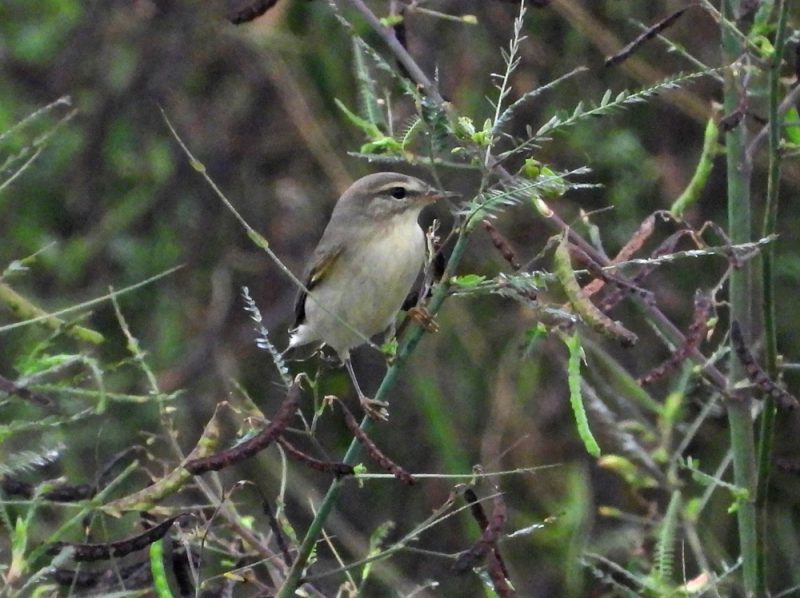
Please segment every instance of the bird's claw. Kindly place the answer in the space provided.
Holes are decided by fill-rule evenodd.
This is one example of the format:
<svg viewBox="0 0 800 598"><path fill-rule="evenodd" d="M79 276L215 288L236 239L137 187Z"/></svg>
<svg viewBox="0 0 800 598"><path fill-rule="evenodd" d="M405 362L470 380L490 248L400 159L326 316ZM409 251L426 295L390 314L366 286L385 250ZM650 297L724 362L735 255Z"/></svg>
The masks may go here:
<svg viewBox="0 0 800 598"><path fill-rule="evenodd" d="M420 306L416 306L408 310L408 316L420 324L427 333L435 333L439 331L439 326L435 319L425 307Z"/></svg>
<svg viewBox="0 0 800 598"><path fill-rule="evenodd" d="M389 416L388 407L388 402L379 401L363 396L359 398L361 406L367 416L376 421L387 421Z"/></svg>

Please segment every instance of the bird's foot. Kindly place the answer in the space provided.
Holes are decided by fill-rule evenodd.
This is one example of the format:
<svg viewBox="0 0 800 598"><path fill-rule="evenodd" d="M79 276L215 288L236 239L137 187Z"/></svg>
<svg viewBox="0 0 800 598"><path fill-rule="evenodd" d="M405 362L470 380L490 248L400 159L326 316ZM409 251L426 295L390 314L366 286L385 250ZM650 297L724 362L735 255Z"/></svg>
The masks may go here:
<svg viewBox="0 0 800 598"><path fill-rule="evenodd" d="M439 331L439 325L425 307L420 306L416 306L408 310L408 316L420 324L427 333L435 333Z"/></svg>
<svg viewBox="0 0 800 598"><path fill-rule="evenodd" d="M389 414L388 409L388 403L386 402L374 400L362 395L359 397L361 406L367 416L376 421L388 421Z"/></svg>

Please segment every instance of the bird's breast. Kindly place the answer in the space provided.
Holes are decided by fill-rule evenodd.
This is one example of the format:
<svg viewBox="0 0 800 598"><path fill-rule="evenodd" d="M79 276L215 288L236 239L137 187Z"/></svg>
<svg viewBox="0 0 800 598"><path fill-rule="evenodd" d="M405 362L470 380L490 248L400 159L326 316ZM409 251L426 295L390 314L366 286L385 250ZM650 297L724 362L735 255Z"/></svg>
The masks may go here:
<svg viewBox="0 0 800 598"><path fill-rule="evenodd" d="M415 219L410 222L402 215L394 218L389 224L365 239L354 251L354 259L347 261L352 265L351 280L355 293L370 295L374 302L373 309L379 312L391 311L384 318L391 317L399 308L417 276L424 262L425 248L424 234ZM383 303L388 304L384 309L380 309Z"/></svg>
<svg viewBox="0 0 800 598"><path fill-rule="evenodd" d="M333 347L340 355L365 341L362 336L355 334L327 312L333 312L356 328L363 336L370 337L386 329L392 322L409 292L424 263L425 249L425 236L416 219L416 214L399 214L387 222L385 226L375 229L369 234L354 235L341 256L336 262L326 280L313 288L306 304L306 314L309 330L308 335L316 337ZM327 310L319 309L321 303Z"/></svg>

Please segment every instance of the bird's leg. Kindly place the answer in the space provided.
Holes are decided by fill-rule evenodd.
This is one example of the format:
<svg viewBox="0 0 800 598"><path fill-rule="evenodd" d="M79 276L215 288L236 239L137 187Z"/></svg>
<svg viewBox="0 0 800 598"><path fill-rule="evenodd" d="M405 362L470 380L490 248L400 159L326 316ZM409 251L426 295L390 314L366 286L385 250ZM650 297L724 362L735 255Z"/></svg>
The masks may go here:
<svg viewBox="0 0 800 598"><path fill-rule="evenodd" d="M371 399L364 394L359 385L354 372L350 358L349 357L344 360L345 366L356 390L362 408L369 417L376 420L388 420L389 413L387 409L388 403Z"/></svg>
<svg viewBox="0 0 800 598"><path fill-rule="evenodd" d="M396 338L397 328L395 320L393 319L389 326L384 333L383 340L384 344L391 342L392 340Z"/></svg>

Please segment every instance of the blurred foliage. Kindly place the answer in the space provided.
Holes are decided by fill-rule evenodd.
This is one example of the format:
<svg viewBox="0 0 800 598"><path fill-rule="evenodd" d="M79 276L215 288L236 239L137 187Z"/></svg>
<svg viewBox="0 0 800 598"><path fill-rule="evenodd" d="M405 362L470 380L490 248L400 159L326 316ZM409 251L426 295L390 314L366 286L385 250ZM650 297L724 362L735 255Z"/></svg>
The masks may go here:
<svg viewBox="0 0 800 598"><path fill-rule="evenodd" d="M357 176L396 167L431 180L424 166L382 165L353 157L368 140L336 102L363 116L353 39L324 0L281 0L262 17L237 27L227 22L231 2L7 0L0 5L0 135L0 185L0 282L51 313L106 296L105 300L60 315L62 324L13 326L19 319L0 306L0 375L49 399L47 408L0 386L0 474L41 486L25 495L3 492L0 595L56 594L57 576L42 568L50 561L30 548L47 541L105 542L138 534L143 528L132 513L112 519L93 507L100 503L58 504L45 495L62 480L108 489L108 500L135 492L179 467L175 449L190 452L220 402L232 404L218 413L223 444L254 432L250 399L270 418L286 394L269 356L259 348L239 290L247 285L277 346L285 346L295 288L252 242L182 153L161 115L161 108L228 198L291 270L300 273L339 195ZM610 427L584 390L588 416L604 453L616 451L620 428L647 446L656 468L631 472L624 461L598 462L587 455L575 427L567 380L567 351L558 336L537 333L537 313L519 301L478 289L452 298L438 316L439 334L426 335L391 395L391 420L373 434L380 447L411 472L469 475L473 463L489 471L522 470L497 479L509 511L503 553L520 596L604 596L647 579L638 595L681 595L683 585L710 568L722 577L717 595L738 595L735 567L738 552L732 507L739 498L713 484L706 493L673 451L694 425L703 427L682 452L711 477L728 456L729 442L719 400L688 364L653 388L658 413L636 404L620 386L662 362L672 351L648 325L637 323L638 350L609 347L605 363L584 339L584 375L619 415ZM565 129L505 164L514 172L530 156L558 173L589 167L551 207L586 237L599 230L608 255L615 255L650 213L668 209L692 178L719 83L711 76ZM571 115L579 101L598 106L605 93L651 87L670 75L699 70L675 48L718 67L718 24L697 6L666 32L674 47L653 39L620 66L605 69L602 62L652 23L686 3L560 0L528 11L508 102L583 65L589 68L519 107L506 129L523 138L556 115ZM191 541L173 543L168 555L193 548L218 514L208 496L222 497L234 513L208 536L200 574L210 595L242 580L241 596L266 590L283 573L276 564L255 575L247 570L261 555L243 534L270 534L263 501L276 506L284 535L301 539L330 477L282 459L275 447L158 503L157 518L192 508L198 515ZM490 102L519 6L496 0L431 0L422 5L450 15L476 15L475 26L410 10L405 20L409 51L426 73L436 75L442 95L479 129L494 112ZM320 544L311 576L362 559L375 529L392 520L384 546L397 541L444 504L459 481L437 476L409 488L387 478L348 484L327 527L341 553ZM466 511L461 511L420 534L408 550L374 564L362 595L455 595L492 595L480 575L455 575L451 556L469 547L481 533ZM729 265L723 257L705 257L664 265L649 280L658 305L684 330L691 323L694 290L715 286ZM800 315L791 308L800 267L797 214L781 204L777 252L779 348L789 362L799 353ZM768 578L775 591L799 584L798 481L778 472L774 477L775 538ZM543 268L540 253L553 233L529 203L498 209L496 223L521 263ZM400 84L362 55L378 88L377 105L391 104L393 131L377 130L389 139L422 112ZM698 230L707 219L725 224L723 159L717 159L708 182L685 220ZM510 269L485 232L476 227L458 273L493 276ZM310 396L352 395L345 373L315 360L291 367L309 372L316 385L304 394L303 412L311 419ZM340 459L351 438L334 409L319 416L312 446L327 458ZM356 352L355 367L364 388L375 391L385 371L383 356L364 348ZM482 177L469 169L437 167L442 186L474 198ZM152 583L125 561L103 570L107 592L129 574L130 587ZM362 37L394 66L379 37L343 2L334 2ZM796 412L779 423L775 454L791 453L799 427ZM781 198L799 193L798 161L785 160ZM321 595L333 595L345 579L338 573L313 580ZM423 219L440 218L445 232L454 224L453 206L436 206ZM691 534L668 518L705 508ZM551 278L539 298L559 309L565 298ZM757 132L765 116L758 97L743 125ZM117 296L119 315L107 296L181 265L177 271ZM98 346L72 334L78 325L103 335ZM785 370L785 384L796 387L798 367ZM626 322L637 309L625 306L612 316ZM754 180L763 183L765 161L758 157ZM659 220L653 240L674 230ZM382 17L392 2L368 3ZM65 582L63 595L90 592ZM478 494L489 497L496 488L481 481ZM757 192L754 221L761 222L761 192ZM649 417L653 427L638 431L636 421ZM687 556L700 545L705 563ZM654 488L641 474L662 475ZM57 568L76 568L63 554ZM663 544L680 536L673 553Z"/></svg>

